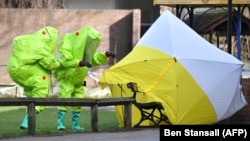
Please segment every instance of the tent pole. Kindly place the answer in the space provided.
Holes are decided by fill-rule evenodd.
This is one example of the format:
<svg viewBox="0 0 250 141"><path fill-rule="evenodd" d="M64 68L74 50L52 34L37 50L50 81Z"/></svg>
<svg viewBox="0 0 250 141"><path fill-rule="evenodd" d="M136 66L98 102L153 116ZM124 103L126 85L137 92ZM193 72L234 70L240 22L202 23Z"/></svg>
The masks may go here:
<svg viewBox="0 0 250 141"><path fill-rule="evenodd" d="M228 49L228 53L231 54L232 53L231 48L232 50L232 40L231 42L232 38L231 40L232 36L232 0L228 0L228 13L227 28L227 39Z"/></svg>
<svg viewBox="0 0 250 141"><path fill-rule="evenodd" d="M237 22L236 28L237 40L237 57L240 61L241 59L241 29L242 19L241 10L241 6L240 5L236 6L238 7Z"/></svg>

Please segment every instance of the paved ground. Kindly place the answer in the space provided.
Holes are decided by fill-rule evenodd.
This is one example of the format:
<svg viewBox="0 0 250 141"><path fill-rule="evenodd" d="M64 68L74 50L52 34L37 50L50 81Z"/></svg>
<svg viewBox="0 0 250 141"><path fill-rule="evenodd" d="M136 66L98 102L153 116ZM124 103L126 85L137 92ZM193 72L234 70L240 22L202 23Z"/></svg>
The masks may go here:
<svg viewBox="0 0 250 141"><path fill-rule="evenodd" d="M159 129L157 128L145 128L141 129L134 129L122 131L112 132L94 132L78 133L64 134L36 136L26 136L16 137L0 138L0 141L81 141L79 140L88 141L158 141L160 140L160 136Z"/></svg>

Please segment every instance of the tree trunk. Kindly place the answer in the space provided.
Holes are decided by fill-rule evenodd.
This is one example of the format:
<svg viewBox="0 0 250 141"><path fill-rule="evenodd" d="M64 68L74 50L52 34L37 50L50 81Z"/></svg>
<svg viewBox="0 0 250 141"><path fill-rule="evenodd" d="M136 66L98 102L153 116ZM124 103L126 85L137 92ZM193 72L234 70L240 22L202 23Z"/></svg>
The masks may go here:
<svg viewBox="0 0 250 141"><path fill-rule="evenodd" d="M41 8L58 9L63 9L64 7L64 5L63 0L0 0L0 8Z"/></svg>

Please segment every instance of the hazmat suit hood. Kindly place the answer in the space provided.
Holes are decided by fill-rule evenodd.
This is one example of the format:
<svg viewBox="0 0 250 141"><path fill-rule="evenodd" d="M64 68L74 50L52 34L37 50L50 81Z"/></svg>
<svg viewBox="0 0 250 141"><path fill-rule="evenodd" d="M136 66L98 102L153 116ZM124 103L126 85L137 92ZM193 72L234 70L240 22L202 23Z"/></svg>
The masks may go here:
<svg viewBox="0 0 250 141"><path fill-rule="evenodd" d="M89 68L85 67L81 67L79 66L79 62L83 60L83 61L91 63L92 66L97 66L102 64L107 61L107 57L105 56L105 52L96 52L96 50L100 43L102 38L101 34L97 30L92 27L86 27L78 29L76 32L65 33L60 40L59 46L59 52L57 56L57 59L61 64L60 68L56 69L54 75L59 82L59 84L61 80L70 82L72 84L77 84L77 83L81 84L86 76L89 69Z"/></svg>
<svg viewBox="0 0 250 141"><path fill-rule="evenodd" d="M76 32L68 33L65 34L60 41L61 51L62 53L58 55L57 59L58 58L60 62L64 62L68 60L75 60L80 61L78 60L83 60L87 62L91 62L93 56L102 38L101 34L93 28L91 27L86 27L78 30ZM64 54L63 55L63 56L60 55Z"/></svg>
<svg viewBox="0 0 250 141"><path fill-rule="evenodd" d="M53 54L56 48L56 43L58 36L59 32L56 28L48 26L47 26L45 27L44 27L40 29L34 33L35 38L37 38L37 39L42 41L43 43L47 44L48 48L48 49L52 50L50 52Z"/></svg>
<svg viewBox="0 0 250 141"><path fill-rule="evenodd" d="M42 67L47 70L51 70L60 66L59 62L56 61L53 55L56 47L56 43L58 36L59 31L56 28L47 26L42 28L38 30L33 34L26 34L17 36L13 38L12 43L12 50L10 58L7 64L7 68L8 72L12 75L12 79L17 79L19 78L15 78L14 74L18 75L19 71L21 74L21 70L22 68L24 73L28 71L24 71L24 67L26 70L26 67L30 70L36 66L38 67L36 68ZM32 74L26 73L25 73L28 77Z"/></svg>

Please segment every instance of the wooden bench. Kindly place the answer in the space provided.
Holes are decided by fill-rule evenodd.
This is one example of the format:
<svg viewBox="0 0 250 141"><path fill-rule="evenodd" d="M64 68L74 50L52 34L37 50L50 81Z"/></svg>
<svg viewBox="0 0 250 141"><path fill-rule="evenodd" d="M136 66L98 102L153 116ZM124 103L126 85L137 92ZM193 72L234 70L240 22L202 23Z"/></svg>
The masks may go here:
<svg viewBox="0 0 250 141"><path fill-rule="evenodd" d="M131 97L125 98L117 98L113 97L111 98L101 98L97 99L91 98L61 98L63 99L57 98L0 98L0 106L27 106L28 118L28 134L31 135L35 135L36 124L35 115L35 106L90 106L91 108L91 127L94 132L98 131L98 107L101 106L122 105L124 105L124 128L131 128L132 112L132 104L134 103L135 99Z"/></svg>

